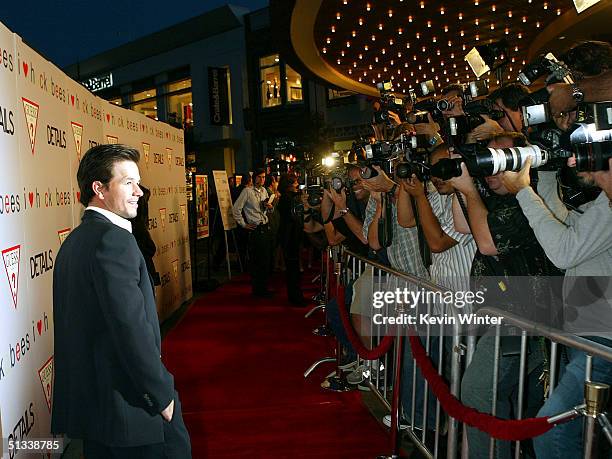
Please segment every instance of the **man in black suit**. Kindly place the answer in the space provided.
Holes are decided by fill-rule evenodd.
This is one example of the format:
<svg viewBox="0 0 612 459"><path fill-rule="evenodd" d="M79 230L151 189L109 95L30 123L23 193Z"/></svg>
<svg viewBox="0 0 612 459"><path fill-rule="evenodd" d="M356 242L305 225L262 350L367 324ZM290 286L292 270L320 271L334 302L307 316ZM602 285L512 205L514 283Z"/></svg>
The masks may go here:
<svg viewBox="0 0 612 459"><path fill-rule="evenodd" d="M139 186L138 151L124 145L100 145L89 150L82 158L77 174L81 202L86 208L81 224L73 230L61 246L56 260L53 289L54 307L55 379L51 430L55 434L67 434L70 438L83 439L85 459L133 458L192 458L189 436L183 422L178 395L174 389L173 378L161 361L161 338L152 283L143 257L132 234L129 219L136 216L139 198L143 194Z"/></svg>

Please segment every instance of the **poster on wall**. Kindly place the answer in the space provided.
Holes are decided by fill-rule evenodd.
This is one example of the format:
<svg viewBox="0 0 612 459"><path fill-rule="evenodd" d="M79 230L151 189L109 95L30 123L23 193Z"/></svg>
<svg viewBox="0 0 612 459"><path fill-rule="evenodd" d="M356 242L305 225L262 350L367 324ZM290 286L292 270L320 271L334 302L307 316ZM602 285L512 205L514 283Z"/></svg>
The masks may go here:
<svg viewBox="0 0 612 459"><path fill-rule="evenodd" d="M204 175L196 175L195 178L196 184L195 188L196 194L196 210L197 232L197 239L202 239L209 236L209 214L208 191L208 176Z"/></svg>
<svg viewBox="0 0 612 459"><path fill-rule="evenodd" d="M228 179L226 171L222 170L223 171L213 171L215 186L224 229L227 231L236 228L237 224L232 214L232 200L229 188Z"/></svg>

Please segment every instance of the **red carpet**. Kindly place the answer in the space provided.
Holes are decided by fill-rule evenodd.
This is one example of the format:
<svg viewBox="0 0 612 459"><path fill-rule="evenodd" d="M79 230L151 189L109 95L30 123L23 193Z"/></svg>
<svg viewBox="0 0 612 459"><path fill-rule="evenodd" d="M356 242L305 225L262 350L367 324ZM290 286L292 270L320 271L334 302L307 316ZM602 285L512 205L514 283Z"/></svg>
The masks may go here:
<svg viewBox="0 0 612 459"><path fill-rule="evenodd" d="M311 330L322 321L322 314L304 320L305 308L288 308L283 283L276 280L274 288L278 291L273 299L253 299L247 277L241 276L213 292L206 294L194 304L179 324L168 334L163 344L164 362L175 377L175 385L181 397L185 421L191 436L194 458L340 458L363 459L389 452L389 436L362 404L358 392L339 394L326 392L318 386L326 374L332 371L332 364L324 364L306 381L302 373L315 360L331 353L330 339L313 336ZM307 291L309 297L315 292Z"/></svg>

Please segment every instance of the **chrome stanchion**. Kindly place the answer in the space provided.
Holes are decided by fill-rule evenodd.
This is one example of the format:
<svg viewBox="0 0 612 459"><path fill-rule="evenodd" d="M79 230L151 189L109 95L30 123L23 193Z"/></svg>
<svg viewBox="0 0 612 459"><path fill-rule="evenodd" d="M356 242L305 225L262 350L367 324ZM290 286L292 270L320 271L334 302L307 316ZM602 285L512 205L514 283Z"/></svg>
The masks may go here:
<svg viewBox="0 0 612 459"><path fill-rule="evenodd" d="M598 441L598 432L596 428L598 417L606 407L608 400L610 386L606 384L594 382L586 382L585 387L585 396L586 408L584 412L585 417L584 442L584 459L590 459L596 456Z"/></svg>

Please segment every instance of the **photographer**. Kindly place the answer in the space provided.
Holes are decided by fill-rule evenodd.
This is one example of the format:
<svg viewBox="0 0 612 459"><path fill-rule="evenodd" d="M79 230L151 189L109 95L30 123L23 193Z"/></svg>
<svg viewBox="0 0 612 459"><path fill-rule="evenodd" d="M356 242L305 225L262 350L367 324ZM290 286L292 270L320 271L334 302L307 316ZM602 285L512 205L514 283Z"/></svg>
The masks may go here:
<svg viewBox="0 0 612 459"><path fill-rule="evenodd" d="M279 236L279 242L281 247L286 268L286 284L288 300L293 305L301 307L307 305L307 302L303 295L300 284L300 273L299 260L303 229L303 223L297 219L293 217L291 210L297 200L300 200L298 189L298 179L294 174L290 173L281 175L277 188L280 195L278 206L278 211L280 215Z"/></svg>
<svg viewBox="0 0 612 459"><path fill-rule="evenodd" d="M487 278L492 277L494 281L489 281L486 300L498 307L502 303L512 311L525 317L550 307L553 295L550 286L544 281L546 276L554 276L560 274L546 256L515 199L504 186L500 174L485 177L489 192L483 199L462 162L463 175L450 180L453 186L465 196L470 228L479 250L474 258L471 273L477 285L487 285ZM471 363L467 368L462 381L461 396L463 403L484 412L490 412L493 398L493 364L495 356L495 335L489 330L478 342ZM518 384L520 346L520 337L504 336L502 340L497 391L497 417L510 418L516 397ZM529 352L527 365L528 385L525 417L533 416L542 402L542 388L537 384L541 374L544 355L541 341L535 337L528 340ZM488 457L489 437L476 429L468 428L470 458ZM525 146L525 138L520 133L506 132L492 138L487 145L492 148L504 148ZM511 442L497 441L497 457L509 458L511 454ZM463 214L460 209L454 214L456 222L463 220L460 230L466 230ZM520 298L528 293L528 299ZM515 276L527 276L520 279Z"/></svg>
<svg viewBox="0 0 612 459"><path fill-rule="evenodd" d="M578 174L583 178L592 180L602 191L597 199L580 207L578 211L568 211L558 196L555 172L539 171L540 178L537 195L529 184L528 176L530 160L519 173L504 172L503 183L510 193L515 193L522 210L542 247L557 267L565 269L564 297L566 312L565 330L580 334L591 333L590 339L611 347L612 313L611 307L612 291L609 280L612 268L612 159L608 159L608 170ZM583 402L583 380L585 373L586 353L568 348L569 361L555 390L540 411L538 416L550 416L567 410ZM549 432L534 439L534 445L538 458L579 457L582 453L582 421L577 419L557 426ZM593 357L591 380L608 384L612 383L612 363Z"/></svg>
<svg viewBox="0 0 612 459"><path fill-rule="evenodd" d="M410 211L401 215L401 221L398 220L398 208L400 196L399 185L389 178L379 166L373 165L377 172L375 177L363 180L364 188L370 190L370 198L368 202L363 228L363 234L367 238L370 248L378 254L380 260L388 260L388 264L395 269L423 278L429 278L419 250L418 233L414 216ZM382 193L386 193L385 199L389 200L388 204L391 209L390 221L385 222L391 226L392 241L389 247L384 247L379 236L379 222L387 217L382 215L388 209L384 209ZM412 205L407 203L411 210Z"/></svg>

